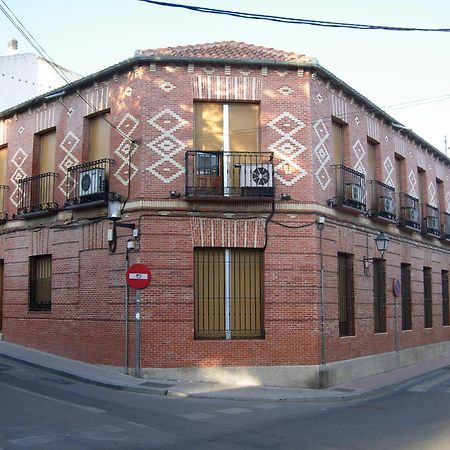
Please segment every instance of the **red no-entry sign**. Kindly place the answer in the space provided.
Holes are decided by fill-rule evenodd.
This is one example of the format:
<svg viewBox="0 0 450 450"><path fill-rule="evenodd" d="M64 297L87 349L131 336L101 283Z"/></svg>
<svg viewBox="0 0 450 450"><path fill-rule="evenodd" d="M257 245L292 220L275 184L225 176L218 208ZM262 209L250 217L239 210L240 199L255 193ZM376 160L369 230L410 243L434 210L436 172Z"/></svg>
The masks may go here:
<svg viewBox="0 0 450 450"><path fill-rule="evenodd" d="M151 273L149 268L143 264L138 263L131 265L128 269L126 273L126 280L129 287L136 289L141 289L145 288L150 284L151 280Z"/></svg>

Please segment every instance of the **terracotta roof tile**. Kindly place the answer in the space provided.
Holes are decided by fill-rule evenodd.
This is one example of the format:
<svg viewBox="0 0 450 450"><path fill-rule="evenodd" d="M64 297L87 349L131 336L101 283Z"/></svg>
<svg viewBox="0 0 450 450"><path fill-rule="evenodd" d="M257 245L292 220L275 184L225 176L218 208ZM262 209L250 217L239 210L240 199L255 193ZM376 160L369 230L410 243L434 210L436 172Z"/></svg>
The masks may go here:
<svg viewBox="0 0 450 450"><path fill-rule="evenodd" d="M138 52L145 56L164 56L186 58L228 59L239 60L261 60L283 62L303 62L309 58L304 55L249 44L243 42L229 41L192 45L172 47L142 50Z"/></svg>

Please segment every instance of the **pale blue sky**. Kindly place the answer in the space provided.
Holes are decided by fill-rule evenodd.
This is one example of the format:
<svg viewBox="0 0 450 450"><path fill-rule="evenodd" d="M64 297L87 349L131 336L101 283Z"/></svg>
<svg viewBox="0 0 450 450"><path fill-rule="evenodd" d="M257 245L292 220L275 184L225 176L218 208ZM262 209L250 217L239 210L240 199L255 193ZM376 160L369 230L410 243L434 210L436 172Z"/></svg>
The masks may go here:
<svg viewBox="0 0 450 450"><path fill-rule="evenodd" d="M52 58L59 64L86 75L116 63L133 55L136 49L141 49L231 40L240 41L315 56L322 65L439 149L444 151L444 136L447 135L450 146L450 57L450 33L366 31L320 28L302 25L290 25L210 15L152 5L134 0L4 0ZM450 0L314 0L173 0L173 2L217 8L309 19L415 27L450 28ZM17 36L21 52L33 50L0 12L0 54L4 53L8 40ZM387 107L415 100L448 95L448 100L395 110Z"/></svg>

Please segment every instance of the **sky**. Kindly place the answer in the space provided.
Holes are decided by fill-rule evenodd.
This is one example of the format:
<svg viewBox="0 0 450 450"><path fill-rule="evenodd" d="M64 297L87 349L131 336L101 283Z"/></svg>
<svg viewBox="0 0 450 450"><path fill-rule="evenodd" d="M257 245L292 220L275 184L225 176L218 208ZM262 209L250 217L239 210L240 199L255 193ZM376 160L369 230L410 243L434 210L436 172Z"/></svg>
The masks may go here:
<svg viewBox="0 0 450 450"><path fill-rule="evenodd" d="M55 62L83 75L91 74L133 56L134 50L231 40L245 42L316 57L320 64L438 149L445 152L445 135L450 148L450 33L436 32L399 32L375 30L357 30L313 27L213 15L153 5L137 0L1 0L10 8ZM450 28L450 1L446 0L222 0L172 0L172 2L213 8L307 19L406 27L435 28ZM19 39L19 52L35 52L4 15L0 11L0 55L5 54L7 42L14 37Z"/></svg>

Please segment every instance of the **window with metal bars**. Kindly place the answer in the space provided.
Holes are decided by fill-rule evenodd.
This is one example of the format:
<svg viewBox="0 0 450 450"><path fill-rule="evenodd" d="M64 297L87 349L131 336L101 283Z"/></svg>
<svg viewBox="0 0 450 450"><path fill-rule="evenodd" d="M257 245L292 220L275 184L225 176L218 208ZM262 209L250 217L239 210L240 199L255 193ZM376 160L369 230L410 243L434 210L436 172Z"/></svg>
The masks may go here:
<svg viewBox="0 0 450 450"><path fill-rule="evenodd" d="M195 275L194 286L195 338L225 339L244 338L264 338L263 319L263 251L258 249L197 248L194 252L194 271Z"/></svg>
<svg viewBox="0 0 450 450"><path fill-rule="evenodd" d="M412 330L412 320L411 297L411 268L410 264L401 263L401 296L402 318L402 330Z"/></svg>
<svg viewBox="0 0 450 450"><path fill-rule="evenodd" d="M424 301L424 328L430 328L433 326L432 321L432 269L429 267L423 267L423 279Z"/></svg>
<svg viewBox="0 0 450 450"><path fill-rule="evenodd" d="M450 321L449 298L449 272L446 270L442 270L441 274L442 280L442 308L443 322L443 326L447 326L450 325Z"/></svg>
<svg viewBox="0 0 450 450"><path fill-rule="evenodd" d="M29 283L30 305L30 311L51 311L51 283L52 263L52 259L51 255L41 255L39 256L32 256L30 259L30 274Z"/></svg>
<svg viewBox="0 0 450 450"><path fill-rule="evenodd" d="M385 261L381 259L373 259L373 292L374 314L374 333L386 333L386 276Z"/></svg>
<svg viewBox="0 0 450 450"><path fill-rule="evenodd" d="M339 320L339 336L351 336L355 335L354 318L354 288L353 265L353 255L350 254L338 253L338 298Z"/></svg>

